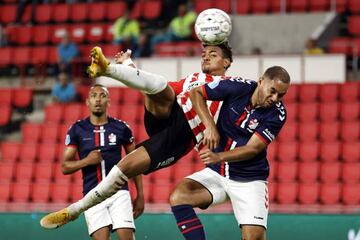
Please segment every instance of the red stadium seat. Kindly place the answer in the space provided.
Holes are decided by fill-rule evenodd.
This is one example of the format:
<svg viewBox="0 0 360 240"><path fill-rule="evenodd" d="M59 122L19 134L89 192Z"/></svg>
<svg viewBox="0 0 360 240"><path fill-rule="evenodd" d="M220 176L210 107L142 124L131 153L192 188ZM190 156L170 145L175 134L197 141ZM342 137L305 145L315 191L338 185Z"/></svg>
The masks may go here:
<svg viewBox="0 0 360 240"><path fill-rule="evenodd" d="M351 50L350 45L351 45L351 41L349 38L345 37L337 37L331 39L329 45L329 52L332 53L339 53L347 55L349 55L351 54Z"/></svg>
<svg viewBox="0 0 360 240"><path fill-rule="evenodd" d="M319 196L319 189L320 191L319 184L316 182L312 183L303 183L299 184L299 197L298 195L299 203L302 204L315 204L318 202Z"/></svg>
<svg viewBox="0 0 360 240"><path fill-rule="evenodd" d="M67 123L72 124L76 121L80 119L81 119L82 113L82 104L78 103L72 103L64 106L64 122Z"/></svg>
<svg viewBox="0 0 360 240"><path fill-rule="evenodd" d="M319 104L315 102L310 102L312 103L305 103L299 104L299 106L298 111L299 109L298 115L299 121L302 123L310 123L315 122L318 120Z"/></svg>
<svg viewBox="0 0 360 240"><path fill-rule="evenodd" d="M283 99L284 102L286 107L287 107L289 103L294 103L298 102L299 86L301 86L297 84L293 84L286 94Z"/></svg>
<svg viewBox="0 0 360 240"><path fill-rule="evenodd" d="M341 163L337 162L325 162L321 164L320 169L320 178L321 182L326 183L334 183L338 182L340 175L341 167Z"/></svg>
<svg viewBox="0 0 360 240"><path fill-rule="evenodd" d="M299 125L298 123L294 122L290 122L286 124L285 124L283 128L281 130L279 134L276 139L280 142L283 142L294 141L298 139Z"/></svg>
<svg viewBox="0 0 360 240"><path fill-rule="evenodd" d="M57 25L52 26L50 32L50 40L52 44L56 44L57 45L61 42L63 37L68 31L69 25L55 24ZM56 62L57 64L57 59Z"/></svg>
<svg viewBox="0 0 360 240"><path fill-rule="evenodd" d="M171 183L164 183L160 184L153 184L152 195L152 202L155 203L168 203L170 194L171 193L172 185Z"/></svg>
<svg viewBox="0 0 360 240"><path fill-rule="evenodd" d="M130 18L133 19L139 19L141 17L143 10L143 6L144 2L138 1L137 0L133 6L130 13Z"/></svg>
<svg viewBox="0 0 360 240"><path fill-rule="evenodd" d="M104 19L107 13L106 10L106 3L102 2L97 3L93 2L94 3L87 4L89 8L89 13L91 13L88 17L90 21L97 22L102 22Z"/></svg>
<svg viewBox="0 0 360 240"><path fill-rule="evenodd" d="M41 142L46 143L54 143L58 141L59 135L59 124L55 123L45 123L47 124L42 124L42 131L41 138Z"/></svg>
<svg viewBox="0 0 360 240"><path fill-rule="evenodd" d="M319 162L300 162L298 168L298 178L300 182L305 183L313 183L317 182L319 174L319 171L320 167Z"/></svg>
<svg viewBox="0 0 360 240"><path fill-rule="evenodd" d="M271 2L270 0L271 4L270 8L272 9L270 9L272 13L277 13L281 12L286 11L286 6L287 5L282 3L282 0L271 0ZM283 10L282 7L282 6L283 4L285 7Z"/></svg>
<svg viewBox="0 0 360 240"><path fill-rule="evenodd" d="M322 102L324 103L320 103L319 110L319 116L320 122L334 122L338 121L338 116L340 111L340 107L338 102L332 102L328 103Z"/></svg>
<svg viewBox="0 0 360 240"><path fill-rule="evenodd" d="M12 186L12 193L11 198L13 202L18 203L23 203L28 202L30 197L31 183L26 181L17 181L19 182L14 182Z"/></svg>
<svg viewBox="0 0 360 240"><path fill-rule="evenodd" d="M290 0L289 2L288 0L289 6L289 8L291 12L303 12L307 11L308 7L308 0Z"/></svg>
<svg viewBox="0 0 360 240"><path fill-rule="evenodd" d="M359 58L360 54L360 37L356 37L358 38L353 38L352 41L351 46L352 44L352 54L358 56Z"/></svg>
<svg viewBox="0 0 360 240"><path fill-rule="evenodd" d="M58 62L58 57L57 48L55 47L49 47L48 50L49 50L48 57L48 63L51 64L57 64Z"/></svg>
<svg viewBox="0 0 360 240"><path fill-rule="evenodd" d="M330 8L330 0L311 0L310 2L309 0L310 7L310 11L314 12L319 11L328 11Z"/></svg>
<svg viewBox="0 0 360 240"><path fill-rule="evenodd" d="M359 183L360 181L360 163L358 162L351 162L349 163L343 163L342 165L341 178L343 183Z"/></svg>
<svg viewBox="0 0 360 240"><path fill-rule="evenodd" d="M41 134L41 124L37 123L25 122L23 124L22 122L21 129L23 142L37 142L40 140Z"/></svg>
<svg viewBox="0 0 360 240"><path fill-rule="evenodd" d="M274 202L276 197L277 185L277 183L273 181L270 181L268 184L268 190L269 200L270 204Z"/></svg>
<svg viewBox="0 0 360 240"><path fill-rule="evenodd" d="M303 103L312 103L317 102L318 98L319 90L319 85L315 84L304 84L299 86L299 101Z"/></svg>
<svg viewBox="0 0 360 240"><path fill-rule="evenodd" d="M45 203L49 202L50 196L50 189L51 183L49 182L37 182L36 184L32 184L31 195L32 196L30 196L33 203Z"/></svg>
<svg viewBox="0 0 360 240"><path fill-rule="evenodd" d="M325 142L321 143L320 148L320 160L323 162L335 162L339 160L341 155L341 143L338 141L334 141L332 142Z"/></svg>
<svg viewBox="0 0 360 240"><path fill-rule="evenodd" d="M33 99L33 92L31 88L17 88L13 90L14 95L13 102L14 107L19 108L26 108L31 106Z"/></svg>
<svg viewBox="0 0 360 240"><path fill-rule="evenodd" d="M272 162L276 160L277 160L277 155L278 143L279 142L276 141L272 142L269 146L268 144L267 151L267 159Z"/></svg>
<svg viewBox="0 0 360 240"><path fill-rule="evenodd" d="M348 29L349 33L355 36L360 35L360 16L355 15L353 16L349 16L348 21Z"/></svg>
<svg viewBox="0 0 360 240"><path fill-rule="evenodd" d="M89 25L83 24L72 24L69 30L72 41L76 43L77 44L81 44L85 42L87 36L88 26Z"/></svg>
<svg viewBox="0 0 360 240"><path fill-rule="evenodd" d="M26 65L31 63L31 58L30 54L31 48L29 47L18 47L14 49L13 62L16 65L20 66L22 65Z"/></svg>
<svg viewBox="0 0 360 240"><path fill-rule="evenodd" d="M1 111L0 118L0 127L4 127L10 124L11 120L12 111L12 107L9 105L2 105L4 106L0 106L0 113Z"/></svg>
<svg viewBox="0 0 360 240"><path fill-rule="evenodd" d="M35 164L34 173L35 181L38 182L49 182L52 180L53 176L53 169L54 167L52 162L39 162Z"/></svg>
<svg viewBox="0 0 360 240"><path fill-rule="evenodd" d="M292 183L278 183L277 185L276 198L278 203L283 204L293 204L296 202L298 193L298 183L294 182L290 182Z"/></svg>
<svg viewBox="0 0 360 240"><path fill-rule="evenodd" d="M117 2L111 2L107 3L106 13L105 15L106 19L110 21L114 21L118 18L124 15L125 12L127 8L126 4L124 1L121 1Z"/></svg>
<svg viewBox="0 0 360 240"><path fill-rule="evenodd" d="M356 121L359 119L360 111L360 103L358 102L351 102L353 103L347 102L349 103L342 103L340 106L340 119L345 122L350 121Z"/></svg>
<svg viewBox="0 0 360 240"><path fill-rule="evenodd" d="M338 140L340 132L340 126L338 122L323 122L325 123L321 123L319 127L320 129L320 134L319 136L321 141L324 142L333 142Z"/></svg>
<svg viewBox="0 0 360 240"><path fill-rule="evenodd" d="M83 22L87 20L88 16L88 14L91 15L94 13L96 13L96 11L92 12L88 10L90 10L87 3L74 3L76 4L72 4L70 10L70 20L73 22Z"/></svg>
<svg viewBox="0 0 360 240"><path fill-rule="evenodd" d="M153 180L156 184L160 184L167 183L171 182L173 178L173 169L172 167L168 167L166 168L160 169L160 170L155 172L152 174Z"/></svg>
<svg viewBox="0 0 360 240"><path fill-rule="evenodd" d="M71 187L70 186L70 182L57 182L55 181L51 186L50 193L51 201L54 203L66 203L70 201L70 191Z"/></svg>
<svg viewBox="0 0 360 240"><path fill-rule="evenodd" d="M50 104L52 105L47 105L45 108L45 123L58 123L62 122L64 113L64 106L60 104Z"/></svg>
<svg viewBox="0 0 360 240"><path fill-rule="evenodd" d="M319 142L313 141L306 141L299 144L299 160L303 162L312 162L317 160L319 156L320 149L320 145Z"/></svg>
<svg viewBox="0 0 360 240"><path fill-rule="evenodd" d="M348 205L359 205L360 203L360 190L359 192L360 187L360 183L354 183L352 184L343 184L342 187L342 194L341 192L342 203Z"/></svg>
<svg viewBox="0 0 360 240"><path fill-rule="evenodd" d="M213 3L215 8L221 9L222 10L227 13L231 13L231 2L233 1L229 0L223 0L221 1L214 1Z"/></svg>
<svg viewBox="0 0 360 240"><path fill-rule="evenodd" d="M13 27L9 29L10 39L9 39L11 42L21 46L22 45L29 45L32 39L32 35L33 31L32 27L26 26L21 26L17 27Z"/></svg>
<svg viewBox="0 0 360 240"><path fill-rule="evenodd" d="M245 15L249 13L250 11L250 2L251 4L250 0L237 0L236 9L236 13L240 15Z"/></svg>
<svg viewBox="0 0 360 240"><path fill-rule="evenodd" d="M340 92L339 96L341 101L344 102L354 102L358 101L359 97L359 89L360 84L356 82L347 82L340 85Z"/></svg>
<svg viewBox="0 0 360 240"><path fill-rule="evenodd" d="M5 24L7 24L15 22L16 18L16 14L17 10L16 11L17 6L14 4L12 5L2 5L0 8L0 13L1 11L0 17L0 21Z"/></svg>
<svg viewBox="0 0 360 240"><path fill-rule="evenodd" d="M19 156L20 145L18 142L4 141L1 144L1 161L4 162L16 162Z"/></svg>
<svg viewBox="0 0 360 240"><path fill-rule="evenodd" d="M9 202L11 194L12 186L11 182L9 181L5 182L1 181L0 184L0 203L5 203Z"/></svg>
<svg viewBox="0 0 360 240"><path fill-rule="evenodd" d="M359 140L360 126L360 122L358 121L354 121L350 122L343 122L341 125L340 138L345 142L355 142Z"/></svg>
<svg viewBox="0 0 360 240"><path fill-rule="evenodd" d="M139 92L140 91L134 90L136 89L127 88L123 88L122 91L123 92L122 94L123 98L122 105L134 105L139 104L141 100L141 96Z"/></svg>
<svg viewBox="0 0 360 240"><path fill-rule="evenodd" d="M110 105L110 107L108 107L108 114L113 117L119 119L121 119L120 109L117 103L113 103L115 104ZM88 111L87 108L86 110Z"/></svg>
<svg viewBox="0 0 360 240"><path fill-rule="evenodd" d="M318 122L314 121L312 122L310 122L299 124L298 134L299 136L299 140L302 142L312 142L317 140L318 138L319 126Z"/></svg>
<svg viewBox="0 0 360 240"><path fill-rule="evenodd" d="M133 132L136 134L135 140L137 140L135 141L139 143L149 138L147 133L143 124L141 124L137 130L138 131Z"/></svg>
<svg viewBox="0 0 360 240"><path fill-rule="evenodd" d="M7 66L11 64L12 60L13 52L13 48L11 47L4 47L0 48L0 54L2 57L0 59L0 66Z"/></svg>
<svg viewBox="0 0 360 240"><path fill-rule="evenodd" d="M66 22L69 20L70 16L70 9L71 5L67 4L55 4L53 7L53 20L57 23L61 23Z"/></svg>
<svg viewBox="0 0 360 240"><path fill-rule="evenodd" d="M319 97L320 101L326 103L333 102L337 102L338 100L339 88L339 84L323 84L319 86Z"/></svg>
<svg viewBox="0 0 360 240"><path fill-rule="evenodd" d="M194 3L194 11L195 9L196 13L199 13L205 10L205 9L212 8L213 6L213 1L211 0L195 0Z"/></svg>
<svg viewBox="0 0 360 240"><path fill-rule="evenodd" d="M97 43L105 41L106 25L104 24L90 24L88 30L87 37L86 37L88 42L91 43ZM85 54L82 54L83 57L85 57L89 55L90 51L89 52L86 48L85 52L86 50ZM91 47L93 47L92 45Z"/></svg>
<svg viewBox="0 0 360 240"><path fill-rule="evenodd" d="M14 178L15 174L15 170L16 164L15 162L1 162L0 167L0 182L11 182Z"/></svg>
<svg viewBox="0 0 360 240"><path fill-rule="evenodd" d="M296 180L297 179L298 171L298 163L296 162L279 162L277 166L277 180L282 183L285 182L292 182Z"/></svg>
<svg viewBox="0 0 360 240"><path fill-rule="evenodd" d="M355 14L359 14L360 12L360 2L357 0L349 0L348 3L348 8L350 12L350 13Z"/></svg>
<svg viewBox="0 0 360 240"><path fill-rule="evenodd" d="M39 163L40 162L54 162L56 158L56 153L57 145L54 143L43 143L39 145L38 156Z"/></svg>
<svg viewBox="0 0 360 240"><path fill-rule="evenodd" d="M336 3L336 9L337 13L344 13L347 9L347 0L337 0Z"/></svg>
<svg viewBox="0 0 360 240"><path fill-rule="evenodd" d="M71 202L74 202L80 200L83 196L83 187L81 183L75 183L77 184L72 184L70 194Z"/></svg>
<svg viewBox="0 0 360 240"><path fill-rule="evenodd" d="M44 23L48 23L52 20L53 12L52 4L39 4L36 6L35 17L35 21L42 24Z"/></svg>
<svg viewBox="0 0 360 240"><path fill-rule="evenodd" d="M32 42L37 45L44 45L48 43L49 43L51 34L51 27L48 25L37 25L32 28L33 34Z"/></svg>
<svg viewBox="0 0 360 240"><path fill-rule="evenodd" d="M24 142L20 144L19 160L22 162L33 162L36 160L38 152L38 144L34 142Z"/></svg>
<svg viewBox="0 0 360 240"><path fill-rule="evenodd" d="M281 162L287 162L296 161L298 154L298 143L296 142L284 142L280 144L278 144L278 160Z"/></svg>
<svg viewBox="0 0 360 240"><path fill-rule="evenodd" d="M33 180L34 167L34 163L32 162L19 162L16 164L15 171L15 177L17 181L26 181L31 182L32 178Z"/></svg>
<svg viewBox="0 0 360 240"><path fill-rule="evenodd" d="M342 159L344 162L358 162L360 159L360 142L354 142L350 143L343 143L342 145L342 149L341 153Z"/></svg>
<svg viewBox="0 0 360 240"><path fill-rule="evenodd" d="M144 19L151 20L158 18L160 16L162 9L162 1L160 0L153 0L151 1L145 1L143 4L143 8L142 13L143 11L142 17L143 15Z"/></svg>
<svg viewBox="0 0 360 240"><path fill-rule="evenodd" d="M181 162L181 164L178 164L174 165L175 167L173 174L174 180L175 183L179 182L185 177L193 173L194 172L193 168L193 164L191 163L183 163L184 159L182 159Z"/></svg>
<svg viewBox="0 0 360 240"><path fill-rule="evenodd" d="M337 183L330 183L328 184L324 183L326 184L321 184L320 188L320 192L319 196L320 198L320 202L326 205L331 205L338 204L340 199L341 188L341 184Z"/></svg>
<svg viewBox="0 0 360 240"><path fill-rule="evenodd" d="M122 98L122 89L118 87L110 87L108 88L109 94L111 101L112 104L116 104L120 103L120 102Z"/></svg>
<svg viewBox="0 0 360 240"><path fill-rule="evenodd" d="M255 14L262 14L267 13L270 7L270 0L253 0L252 3L251 7L251 11Z"/></svg>
<svg viewBox="0 0 360 240"><path fill-rule="evenodd" d="M9 107L12 103L13 97L13 89L9 88L0 88L0 105L9 105Z"/></svg>

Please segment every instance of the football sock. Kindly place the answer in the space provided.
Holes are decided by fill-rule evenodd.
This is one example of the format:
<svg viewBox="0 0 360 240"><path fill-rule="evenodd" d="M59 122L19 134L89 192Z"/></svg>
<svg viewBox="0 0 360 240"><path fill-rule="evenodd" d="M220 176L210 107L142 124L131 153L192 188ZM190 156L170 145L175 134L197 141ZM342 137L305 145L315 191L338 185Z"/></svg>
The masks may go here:
<svg viewBox="0 0 360 240"><path fill-rule="evenodd" d="M117 166L114 166L106 177L94 188L90 191L80 200L70 205L68 208L70 216L77 217L77 216L91 207L103 201L117 192L128 180L128 179L121 171Z"/></svg>
<svg viewBox="0 0 360 240"><path fill-rule="evenodd" d="M200 220L197 216L194 210L191 205L185 204L183 205L174 206L171 208L177 222L178 227L185 239L190 240L204 240L206 239L204 229L202 224Z"/></svg>
<svg viewBox="0 0 360 240"><path fill-rule="evenodd" d="M166 88L167 84L166 80L163 76L155 74L150 73L142 70L119 64L109 64L106 72L106 76L113 78L125 84L126 86L140 90L148 94L156 94L162 91Z"/></svg>

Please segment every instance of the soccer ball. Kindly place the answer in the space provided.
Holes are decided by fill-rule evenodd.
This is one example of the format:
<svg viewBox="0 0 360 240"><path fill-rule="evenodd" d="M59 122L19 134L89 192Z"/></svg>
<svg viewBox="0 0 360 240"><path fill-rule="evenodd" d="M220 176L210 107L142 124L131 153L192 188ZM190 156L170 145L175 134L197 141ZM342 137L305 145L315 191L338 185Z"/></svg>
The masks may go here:
<svg viewBox="0 0 360 240"><path fill-rule="evenodd" d="M215 45L220 44L226 41L230 34L232 29L231 20L228 14L221 10L214 8L210 8L212 9L207 9L201 12L198 16L195 23L195 30L196 34L200 41L201 41L205 44L210 45Z"/></svg>

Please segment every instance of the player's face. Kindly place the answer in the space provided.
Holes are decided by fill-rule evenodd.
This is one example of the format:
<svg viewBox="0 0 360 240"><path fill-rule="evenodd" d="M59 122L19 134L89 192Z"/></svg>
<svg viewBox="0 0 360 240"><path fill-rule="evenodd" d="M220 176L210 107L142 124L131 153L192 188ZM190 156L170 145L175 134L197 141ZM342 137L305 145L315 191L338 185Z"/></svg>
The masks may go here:
<svg viewBox="0 0 360 240"><path fill-rule="evenodd" d="M202 52L201 61L202 72L207 74L214 75L225 75L226 68L229 64L230 63L228 59L223 58L222 49L216 46L205 46Z"/></svg>
<svg viewBox="0 0 360 240"><path fill-rule="evenodd" d="M281 81L278 79L274 79L272 80L266 77L261 77L259 81L259 89L258 102L259 106L264 107L269 107L277 103L282 100L283 97L286 93L288 89L289 85L289 83L285 83Z"/></svg>
<svg viewBox="0 0 360 240"><path fill-rule="evenodd" d="M103 115L106 114L107 107L110 105L109 96L107 90L100 86L96 86L90 89L87 101L87 105L89 108L91 114L96 116L98 117Z"/></svg>

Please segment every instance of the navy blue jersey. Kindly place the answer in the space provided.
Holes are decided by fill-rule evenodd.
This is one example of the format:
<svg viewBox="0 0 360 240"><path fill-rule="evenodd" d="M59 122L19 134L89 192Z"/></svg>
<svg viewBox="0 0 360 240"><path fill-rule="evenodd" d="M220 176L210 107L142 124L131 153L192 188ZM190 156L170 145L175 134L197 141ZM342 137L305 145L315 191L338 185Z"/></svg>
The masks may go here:
<svg viewBox="0 0 360 240"><path fill-rule="evenodd" d="M82 168L83 182L83 191L84 195L97 185L109 172L113 166L117 164L121 158L122 146L130 144L133 142L132 132L128 125L123 121L108 117L108 122L104 125L94 125L91 123L89 118L77 121L68 131L65 142L66 146L72 146L76 147L80 158L81 159L85 158L92 150L100 149L103 160L102 162L96 165L92 165ZM122 189L128 189L127 184Z"/></svg>
<svg viewBox="0 0 360 240"><path fill-rule="evenodd" d="M220 111L218 119L217 126L221 138L219 146L214 152L224 152L246 144L253 134L257 134L267 145L275 139L286 120L286 111L284 106L281 102L269 108L251 108L250 105L252 95L257 86L257 82L240 78L230 78L229 80L215 81L203 86L203 92L208 100L224 101ZM269 164L266 158L266 149L251 159L245 161L220 163L209 166L211 169L228 178L241 181L266 180L269 174Z"/></svg>

